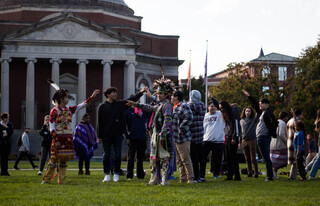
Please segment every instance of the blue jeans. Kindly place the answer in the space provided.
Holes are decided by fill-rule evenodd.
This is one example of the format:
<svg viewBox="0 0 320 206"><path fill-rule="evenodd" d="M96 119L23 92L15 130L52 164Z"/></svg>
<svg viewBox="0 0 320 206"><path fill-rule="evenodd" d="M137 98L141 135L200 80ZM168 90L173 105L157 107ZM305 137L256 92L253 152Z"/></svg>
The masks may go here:
<svg viewBox="0 0 320 206"><path fill-rule="evenodd" d="M111 147L113 146L114 151L115 155L115 165L114 172L115 174L119 174L120 173L121 161L121 155L122 141L123 137L122 135L119 135L111 137L105 138L104 138L102 144L103 142L103 148L104 152L103 157L103 165L104 173L106 174L110 174L110 159Z"/></svg>
<svg viewBox="0 0 320 206"><path fill-rule="evenodd" d="M267 177L269 178L273 178L272 161L271 163L270 154L270 147L271 137L269 136L261 136L257 138L258 145L262 156L263 156L264 159L266 164L267 173Z"/></svg>
<svg viewBox="0 0 320 206"><path fill-rule="evenodd" d="M310 172L310 176L315 177L318 171L320 164L320 145L319 147L319 152L315 158L316 158L314 161L314 163Z"/></svg>

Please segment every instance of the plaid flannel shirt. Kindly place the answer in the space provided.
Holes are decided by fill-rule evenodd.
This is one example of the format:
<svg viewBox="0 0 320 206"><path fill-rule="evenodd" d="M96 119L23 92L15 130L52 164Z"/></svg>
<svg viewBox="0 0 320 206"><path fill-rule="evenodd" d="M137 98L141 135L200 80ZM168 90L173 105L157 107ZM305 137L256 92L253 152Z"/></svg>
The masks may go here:
<svg viewBox="0 0 320 206"><path fill-rule="evenodd" d="M188 141L192 139L191 133L189 128L192 122L193 116L192 112L187 104L183 102L180 102L174 110L173 113L173 122L172 126L173 130L173 137L175 142L178 143L182 143Z"/></svg>
<svg viewBox="0 0 320 206"><path fill-rule="evenodd" d="M193 118L191 126L190 124L190 129L192 137L192 138L191 142L197 144L203 142L203 137L204 133L203 122L206 111L206 107L203 102L198 103L194 103L190 102L188 104L190 108L193 113Z"/></svg>

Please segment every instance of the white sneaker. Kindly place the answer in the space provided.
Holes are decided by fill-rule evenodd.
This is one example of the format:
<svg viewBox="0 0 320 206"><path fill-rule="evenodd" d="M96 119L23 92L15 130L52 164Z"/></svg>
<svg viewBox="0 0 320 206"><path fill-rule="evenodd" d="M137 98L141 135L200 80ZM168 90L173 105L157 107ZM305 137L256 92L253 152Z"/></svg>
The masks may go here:
<svg viewBox="0 0 320 206"><path fill-rule="evenodd" d="M109 182L111 180L110 175L111 174L107 174L107 176L106 174L102 182Z"/></svg>
<svg viewBox="0 0 320 206"><path fill-rule="evenodd" d="M273 170L273 175L275 179L279 179L279 177L278 177L276 172L274 171Z"/></svg>
<svg viewBox="0 0 320 206"><path fill-rule="evenodd" d="M38 174L38 176L42 176L42 171L39 171Z"/></svg>
<svg viewBox="0 0 320 206"><path fill-rule="evenodd" d="M119 175L118 174L114 174L113 179L114 182L118 182L119 180Z"/></svg>

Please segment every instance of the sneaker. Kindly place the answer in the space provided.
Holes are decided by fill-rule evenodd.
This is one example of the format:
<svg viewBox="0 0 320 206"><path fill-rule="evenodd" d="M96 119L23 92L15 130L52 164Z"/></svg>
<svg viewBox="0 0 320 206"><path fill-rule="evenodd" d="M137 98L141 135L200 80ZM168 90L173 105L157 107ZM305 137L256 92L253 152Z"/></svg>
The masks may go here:
<svg viewBox="0 0 320 206"><path fill-rule="evenodd" d="M273 170L273 175L275 179L279 179L279 177L278 177L276 172L274 171Z"/></svg>
<svg viewBox="0 0 320 206"><path fill-rule="evenodd" d="M206 182L206 179L204 178L200 178L200 182Z"/></svg>
<svg viewBox="0 0 320 206"><path fill-rule="evenodd" d="M42 176L42 171L39 171L38 174L38 176Z"/></svg>
<svg viewBox="0 0 320 206"><path fill-rule="evenodd" d="M83 175L84 174L83 171L78 171L78 175Z"/></svg>
<svg viewBox="0 0 320 206"><path fill-rule="evenodd" d="M34 170L38 168L39 167L35 165L33 168Z"/></svg>
<svg viewBox="0 0 320 206"><path fill-rule="evenodd" d="M219 179L219 175L214 175L215 180L216 179Z"/></svg>
<svg viewBox="0 0 320 206"><path fill-rule="evenodd" d="M310 175L308 179L311 180L316 180L316 177L311 176Z"/></svg>
<svg viewBox="0 0 320 206"><path fill-rule="evenodd" d="M111 174L107 174L107 176L106 174L102 182L109 182L111 180L110 175Z"/></svg>
<svg viewBox="0 0 320 206"><path fill-rule="evenodd" d="M16 166L15 165L14 170L21 170Z"/></svg>
<svg viewBox="0 0 320 206"><path fill-rule="evenodd" d="M266 182L274 181L274 179L272 178L266 178L265 181Z"/></svg>
<svg viewBox="0 0 320 206"><path fill-rule="evenodd" d="M119 175L118 174L114 174L113 179L114 182L118 182L119 180Z"/></svg>
<svg viewBox="0 0 320 206"><path fill-rule="evenodd" d="M47 184L47 182L43 181L42 180L41 184Z"/></svg>
<svg viewBox="0 0 320 206"><path fill-rule="evenodd" d="M127 181L131 181L133 179L131 178L127 178Z"/></svg>
<svg viewBox="0 0 320 206"><path fill-rule="evenodd" d="M86 175L90 175L90 171L86 171L85 174Z"/></svg>

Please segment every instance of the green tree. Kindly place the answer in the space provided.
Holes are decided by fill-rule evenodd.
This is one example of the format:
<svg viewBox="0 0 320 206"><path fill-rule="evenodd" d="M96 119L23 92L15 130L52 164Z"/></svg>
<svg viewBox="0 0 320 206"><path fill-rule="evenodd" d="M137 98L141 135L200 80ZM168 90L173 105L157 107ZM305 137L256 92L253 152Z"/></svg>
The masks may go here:
<svg viewBox="0 0 320 206"><path fill-rule="evenodd" d="M298 108L302 109L304 113L304 117L303 121L305 122L306 130L307 133L313 132L313 124L315 120L316 116L316 112L320 105L320 38L315 46L310 46L304 49L297 60L297 64L296 73L294 81L295 83L293 87L294 94L292 95L290 107L294 108Z"/></svg>
<svg viewBox="0 0 320 206"><path fill-rule="evenodd" d="M231 103L237 103L240 110L249 104L247 97L242 94L242 89L248 91L251 95L257 99L264 98L268 98L271 103L271 107L275 112L273 113L277 114L286 107L288 101L286 98L286 89L280 90L279 84L277 80L277 75L273 73L265 73L263 76L263 70L270 66L266 64L248 63L230 63L226 71L229 72L228 77L224 79L216 86L210 87L210 90L213 96L219 100L225 100ZM250 67L256 68L259 74L254 77L250 76L248 71ZM263 91L263 86L269 86L268 90ZM280 85L286 87L286 83L285 85Z"/></svg>
<svg viewBox="0 0 320 206"><path fill-rule="evenodd" d="M201 94L201 99L204 103L205 99L205 91L204 80L201 74L198 78L192 77L191 80L191 90L198 90ZM183 89L184 99L187 101L189 101L189 92L191 91L187 90L187 85L183 85Z"/></svg>

